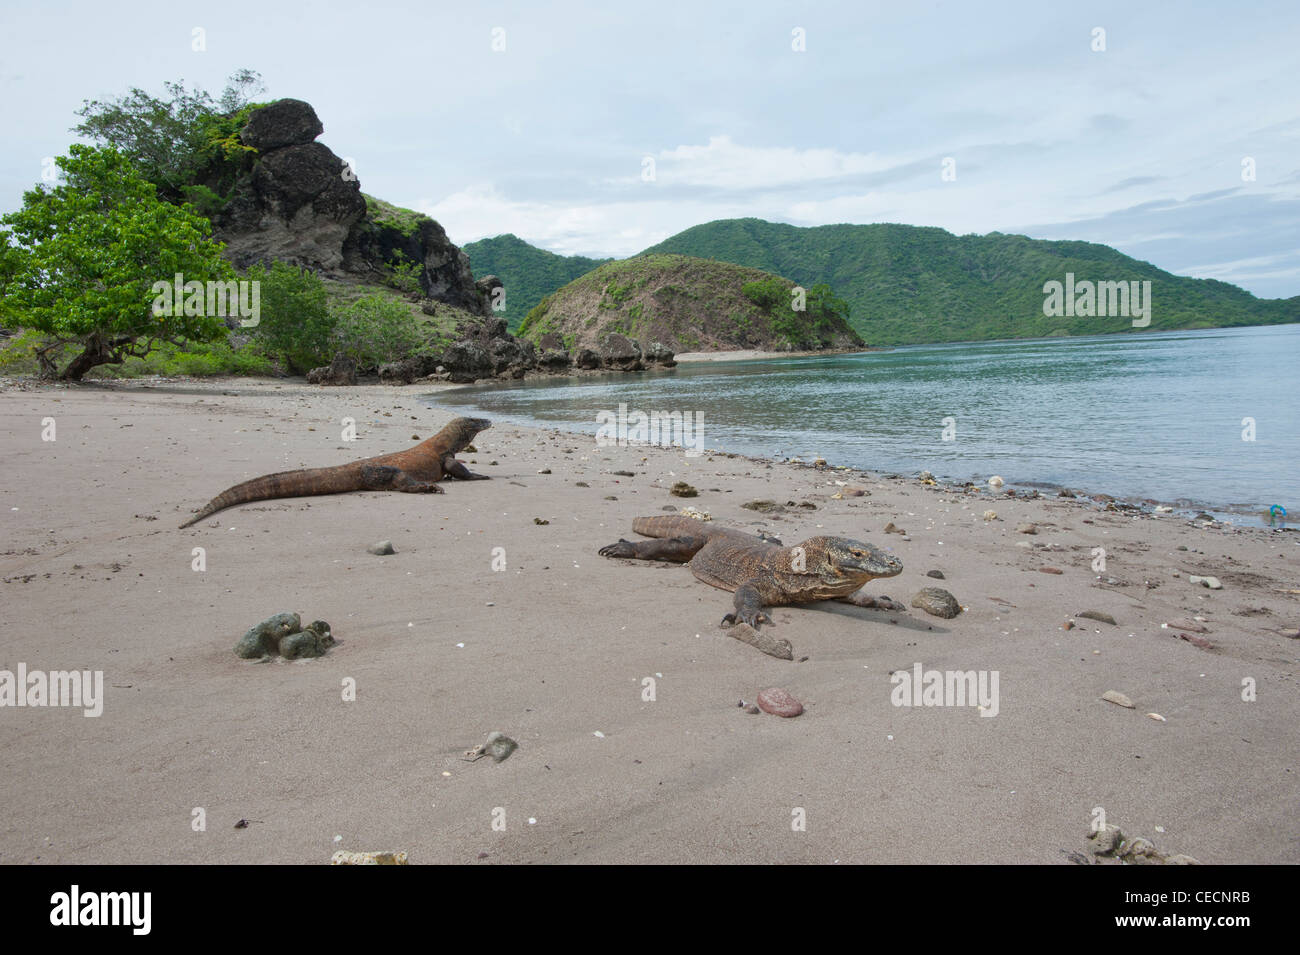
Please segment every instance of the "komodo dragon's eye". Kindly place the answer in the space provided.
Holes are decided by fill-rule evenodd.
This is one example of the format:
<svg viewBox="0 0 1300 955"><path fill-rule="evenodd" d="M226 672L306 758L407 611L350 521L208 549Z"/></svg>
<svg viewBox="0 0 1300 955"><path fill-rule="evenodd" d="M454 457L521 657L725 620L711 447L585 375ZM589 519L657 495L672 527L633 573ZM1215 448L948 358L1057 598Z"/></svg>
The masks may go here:
<svg viewBox="0 0 1300 955"><path fill-rule="evenodd" d="M863 551L854 549L855 550L851 550L851 556L860 558L866 555Z"/></svg>

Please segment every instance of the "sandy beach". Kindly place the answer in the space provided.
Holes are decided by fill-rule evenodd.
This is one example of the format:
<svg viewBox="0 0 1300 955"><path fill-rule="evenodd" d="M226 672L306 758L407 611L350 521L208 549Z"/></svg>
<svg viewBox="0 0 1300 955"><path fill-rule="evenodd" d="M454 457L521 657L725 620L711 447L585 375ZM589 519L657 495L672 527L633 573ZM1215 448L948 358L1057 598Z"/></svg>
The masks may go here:
<svg viewBox="0 0 1300 955"><path fill-rule="evenodd" d="M1300 534L1101 510L1082 501L972 493L872 474L644 447L597 447L590 437L502 425L483 433L463 460L492 481L444 483L445 494L362 493L246 504L179 531L177 525L227 486L271 471L331 465L410 446L454 417L420 401L437 386L314 388L301 381L239 380L56 386L8 383L0 393L4 439L1 669L104 671L103 715L70 708L0 708L6 771L0 778L0 863L326 863L334 850L405 850L413 863L1067 863L1101 806L1109 823L1205 863L1300 863L1296 640L1284 634L1300 625ZM965 609L954 619L828 604L774 609L772 633L793 643L794 662L769 658L718 627L732 600L679 566L599 558L597 548L631 534L632 519L684 506L706 510L714 521L795 542L820 534L848 535L889 549L905 563L903 575L871 585L904 605L924 586L946 587ZM282 610L330 622L339 644L317 660L246 662L231 650L248 627ZM998 674L997 716L966 706L895 706L890 673L923 669ZM744 710L765 687L783 687L805 705L794 720ZM521 744L505 762L461 758L495 729ZM763 514L740 507L757 498L795 505ZM689 501L668 494L677 480L699 488ZM373 557L366 547L386 538L397 554ZM1132 710L1100 699L1112 689L1132 699ZM1188 575L1213 575L1222 590L1191 583ZM355 419L356 441L341 440L343 418ZM1084 610L1111 615L1116 625L1078 616ZM1093 571L1096 547L1106 550L1105 572Z"/></svg>

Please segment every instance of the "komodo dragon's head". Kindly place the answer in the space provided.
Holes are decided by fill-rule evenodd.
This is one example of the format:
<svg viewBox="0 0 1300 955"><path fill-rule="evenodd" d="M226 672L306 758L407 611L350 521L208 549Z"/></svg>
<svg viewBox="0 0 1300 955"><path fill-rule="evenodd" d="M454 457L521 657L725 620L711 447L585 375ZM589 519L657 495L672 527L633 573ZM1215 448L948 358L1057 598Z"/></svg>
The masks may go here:
<svg viewBox="0 0 1300 955"><path fill-rule="evenodd" d="M449 423L444 430L455 435L450 449L451 453L458 453L471 443L477 434L492 427L490 420L483 418L460 417Z"/></svg>
<svg viewBox="0 0 1300 955"><path fill-rule="evenodd" d="M818 536L809 539L797 546L803 549L805 564L804 574L817 577L821 585L830 596L842 596L851 593L867 582L874 579L897 576L904 569L901 560L869 544L842 537Z"/></svg>

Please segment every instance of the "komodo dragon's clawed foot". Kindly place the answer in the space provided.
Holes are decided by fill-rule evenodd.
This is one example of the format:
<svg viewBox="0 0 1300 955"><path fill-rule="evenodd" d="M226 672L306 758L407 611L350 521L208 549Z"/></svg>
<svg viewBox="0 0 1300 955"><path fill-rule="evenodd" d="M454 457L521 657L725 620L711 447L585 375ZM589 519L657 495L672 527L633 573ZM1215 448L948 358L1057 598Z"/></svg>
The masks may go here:
<svg viewBox="0 0 1300 955"><path fill-rule="evenodd" d="M469 471L464 463L454 458L444 462L444 470L449 477L461 480L490 480L490 476Z"/></svg>
<svg viewBox="0 0 1300 955"><path fill-rule="evenodd" d="M743 609L733 613L726 614L720 623L720 628L728 628L740 622L747 624L757 632L760 627L760 623L766 623L774 625L770 616L760 610Z"/></svg>
<svg viewBox="0 0 1300 955"><path fill-rule="evenodd" d="M617 543L607 545L599 549L598 555L609 558L631 558L635 556L635 545L631 542L621 538Z"/></svg>
<svg viewBox="0 0 1300 955"><path fill-rule="evenodd" d="M841 602L868 609L877 609L895 612L906 612L906 607L902 604L892 600L886 596L875 597L859 592L840 599Z"/></svg>

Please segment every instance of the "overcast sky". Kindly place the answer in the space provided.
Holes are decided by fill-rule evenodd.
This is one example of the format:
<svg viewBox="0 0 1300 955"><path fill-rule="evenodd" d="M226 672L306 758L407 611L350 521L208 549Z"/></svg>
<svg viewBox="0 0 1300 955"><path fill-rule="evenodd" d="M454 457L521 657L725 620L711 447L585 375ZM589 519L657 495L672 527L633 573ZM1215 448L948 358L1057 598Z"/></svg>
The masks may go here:
<svg viewBox="0 0 1300 955"><path fill-rule="evenodd" d="M326 129L320 141L353 160L364 191L437 217L457 244L508 232L560 253L624 256L712 218L751 216L801 225L884 222L939 226L958 233L997 231L1102 242L1176 273L1225 279L1266 297L1300 295L1300 2L1121 3L772 2L534 3L350 2L71 2L58 5L7 1L0 11L0 102L6 147L0 155L0 210L10 211L40 175L42 158L65 153L82 100L118 96L136 85L160 94L164 80L184 79L218 93L229 73L244 66L264 74L268 98L297 97L313 103ZM1242 180L1245 158L1253 159L1255 179ZM194 28L204 30L204 51L194 51ZM642 178L648 157L654 161L654 181ZM948 156L956 178L941 177Z"/></svg>

